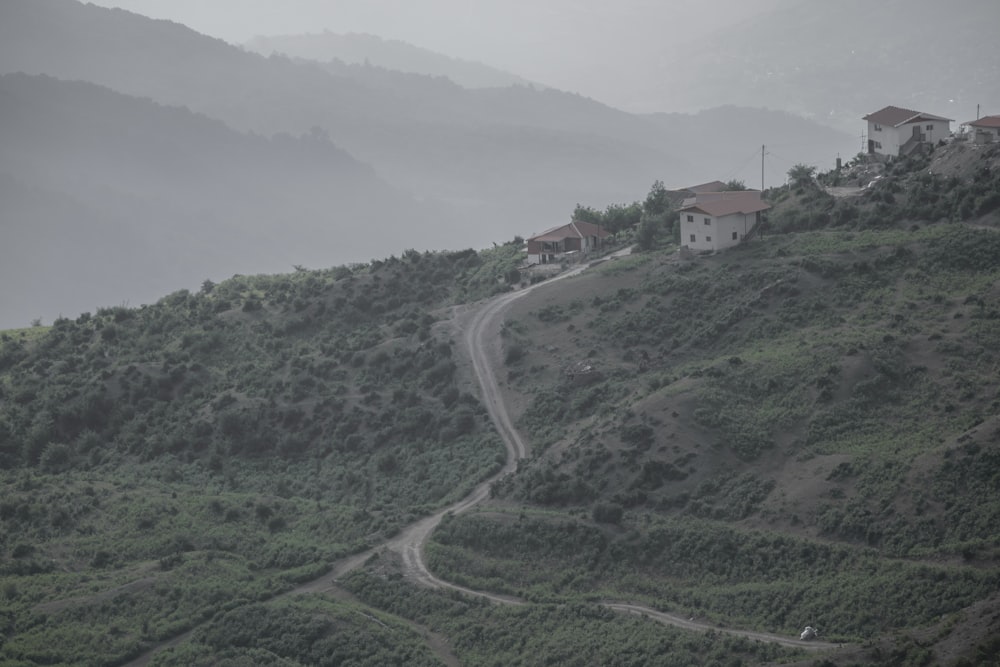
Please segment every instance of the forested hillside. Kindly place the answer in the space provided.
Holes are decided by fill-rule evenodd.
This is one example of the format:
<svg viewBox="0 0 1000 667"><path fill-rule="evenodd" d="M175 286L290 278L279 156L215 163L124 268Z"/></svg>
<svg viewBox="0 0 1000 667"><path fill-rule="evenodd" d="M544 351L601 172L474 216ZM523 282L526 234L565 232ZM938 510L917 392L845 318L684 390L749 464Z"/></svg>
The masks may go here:
<svg viewBox="0 0 1000 667"><path fill-rule="evenodd" d="M152 648L155 665L247 664L663 664L973 665L995 662L1000 604L998 483L1000 304L1000 191L998 150L957 144L884 167L862 162L766 195L774 206L763 236L723 253L680 259L665 216L648 251L595 264L578 275L528 289L520 240L484 252L408 253L363 265L274 276L243 276L172 294L145 308L111 308L0 336L0 452L4 493L0 506L0 656L8 664L120 664ZM505 464L503 445L469 383L464 319L501 291L512 298L497 332L502 345L491 367L531 453L475 509L445 516L422 555L439 579L493 595L495 601L416 583L409 558L390 538L433 511L450 506ZM697 632L613 611L608 600L668 612ZM831 196L826 186L877 172L876 184ZM331 581L330 564L371 547L370 557ZM806 624L821 628L820 654L792 641Z"/></svg>
<svg viewBox="0 0 1000 667"><path fill-rule="evenodd" d="M394 533L402 525L460 496L504 463L503 448L485 421L478 399L459 389L451 340L436 324L448 304L503 289L502 277L519 248L506 245L484 256L471 251L438 254L414 252L356 267L284 275L236 277L218 284L207 281L196 294L182 289L143 309L111 308L56 322L52 327L6 332L0 336L0 456L4 492L0 507L0 575L4 581L0 653L5 664L114 664L152 640L165 638L225 610L271 596L325 571L328 563Z"/></svg>
<svg viewBox="0 0 1000 667"><path fill-rule="evenodd" d="M1000 259L998 151L958 143L921 158L893 163L874 187L837 200L814 181L767 194L776 204L765 238L717 255L680 260L672 247L604 264L549 291L538 291L513 305L503 327L508 401L521 407L519 424L535 445L531 460L493 487L495 513L463 516L441 526L428 550L432 568L445 578L531 600L627 599L682 615L713 618L720 624L796 633L808 624L823 628L826 637L897 650L896 662L869 652L862 664L949 664L990 644L993 622L982 623L937 653L927 646L945 639L977 603L997 607L998 493L1000 298L996 283ZM886 634L927 626L914 644L885 642ZM831 172L821 182L846 178Z"/></svg>

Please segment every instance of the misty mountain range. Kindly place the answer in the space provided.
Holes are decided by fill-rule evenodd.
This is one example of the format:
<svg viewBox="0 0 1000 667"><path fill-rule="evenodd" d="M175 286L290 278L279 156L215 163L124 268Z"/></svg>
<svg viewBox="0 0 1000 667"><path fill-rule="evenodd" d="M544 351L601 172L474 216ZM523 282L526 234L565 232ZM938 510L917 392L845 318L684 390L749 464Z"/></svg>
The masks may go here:
<svg viewBox="0 0 1000 667"><path fill-rule="evenodd" d="M725 103L788 110L856 135L857 118L889 104L917 109L965 121L973 119L978 103L985 113L1000 113L1000 46L995 38L995 27L1000 19L1000 4L992 0L962 0L946 5L928 0L844 0L832 3L801 0L717 0L709 6L693 1L608 3L597 0L562 0L544 5L559 8L547 23L538 11L530 18L542 24L525 26L529 41L541 33L556 32L575 36L559 44L561 57L544 68L517 67L515 57L502 60L520 74L604 100L631 111L695 111Z"/></svg>
<svg viewBox="0 0 1000 667"><path fill-rule="evenodd" d="M339 34L326 30L321 33L297 35L256 36L245 44L248 49L266 56L277 54L325 63L335 61L350 65L364 64L400 72L446 78L459 85L468 88L506 87L513 85L527 85L529 81L521 77L481 63L451 57L396 40L386 40L374 35L353 33Z"/></svg>
<svg viewBox="0 0 1000 667"><path fill-rule="evenodd" d="M206 278L221 279L237 273L285 272L295 264L326 266L332 258L345 263L355 257L382 257L385 236L390 235L409 248L421 245L421 231L408 223L410 217L435 218L444 230L448 215L411 199L378 179L373 170L336 147L320 133L296 138L286 134L269 138L236 132L219 122L181 108L167 107L81 82L64 82L41 75L0 75L0 197L4 225L0 256L4 323L26 325L26 313L37 312L41 299L48 313L70 315L97 307L153 299L182 287L193 287ZM344 226L369 217L376 201L381 225L377 234L365 234L363 225L344 248Z"/></svg>
<svg viewBox="0 0 1000 667"><path fill-rule="evenodd" d="M931 0L843 0L836 2L803 2L799 0L782 0L769 9L688 40L683 29L664 43L664 54L650 78L660 85L651 87L642 106L698 109L717 104L719 99L738 100L744 105L786 109L851 132L857 125L857 118L889 104L933 113L963 121L972 120L978 103L986 113L1000 113L1000 47L991 35L1000 18L1000 5L993 0L962 0L946 7Z"/></svg>
<svg viewBox="0 0 1000 667"><path fill-rule="evenodd" d="M405 249L479 247L563 223L577 202L598 207L642 198L655 179L679 186L715 179L744 178L751 187L760 183L759 145L768 143L767 184L782 183L786 169L796 162L832 165L835 155L857 153L857 139L784 112L729 106L694 114L631 115L578 95L526 85L471 89L444 78L337 60L309 62L284 56L264 57L173 23L66 0L17 0L0 4L0 73L25 73L0 80L0 135L6 147L0 158L5 286L0 307L0 326L24 326L34 317L70 316L99 306L148 302L170 291L233 274L287 270L295 264L317 267L398 254Z"/></svg>

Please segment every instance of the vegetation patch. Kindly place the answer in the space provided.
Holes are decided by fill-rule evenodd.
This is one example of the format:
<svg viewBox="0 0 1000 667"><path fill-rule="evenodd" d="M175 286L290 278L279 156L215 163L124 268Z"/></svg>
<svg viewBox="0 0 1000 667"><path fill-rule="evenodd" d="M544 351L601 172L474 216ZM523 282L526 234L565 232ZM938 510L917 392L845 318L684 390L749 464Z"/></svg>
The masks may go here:
<svg viewBox="0 0 1000 667"><path fill-rule="evenodd" d="M458 516L442 524L427 551L432 569L440 576L469 587L507 593L537 601L620 599L640 601L662 610L711 618L723 624L794 634L808 623L825 628L827 636L853 641L932 621L995 593L1000 582L996 572L884 559L874 550L788 536L776 532L743 530L715 521L666 519L630 513L624 530L616 533L580 520L521 517L514 522L481 515Z"/></svg>

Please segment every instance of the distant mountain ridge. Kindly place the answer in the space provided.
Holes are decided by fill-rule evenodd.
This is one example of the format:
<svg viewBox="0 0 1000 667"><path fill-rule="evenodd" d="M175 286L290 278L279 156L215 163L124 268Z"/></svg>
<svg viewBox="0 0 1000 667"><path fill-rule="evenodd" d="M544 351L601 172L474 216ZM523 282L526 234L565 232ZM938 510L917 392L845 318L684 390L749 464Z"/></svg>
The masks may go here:
<svg viewBox="0 0 1000 667"><path fill-rule="evenodd" d="M175 107L165 107L82 82L65 82L45 76L0 75L0 215L0 282L6 285L0 306L0 328L26 325L31 319L115 304L149 302L181 287L194 288L207 278L220 279L238 273L283 272L295 265L322 266L387 255L386 238L408 247L420 247L425 234L407 218L436 219L439 231L452 223L446 208L414 202L379 179L373 170L331 144L322 133L268 138L238 133L221 122ZM347 250L341 242L346 229L364 229Z"/></svg>
<svg viewBox="0 0 1000 667"><path fill-rule="evenodd" d="M576 201L602 203L639 197L654 179L679 182L714 178L720 165L702 160L702 151L677 151L678 142L691 136L686 126L671 129L577 95L522 86L468 92L434 78L358 66L297 64L282 56L265 59L169 23L81 5L70 0L40 0L36 3L16 3L1 8L0 60L10 68L49 73L62 78L90 80L126 93L187 106L241 129L268 134L281 131L301 133L316 125L325 129L335 143L371 165L392 182L420 195L478 204L466 213L488 225L531 214L532 229L565 212ZM825 157L852 148L844 135L834 138L818 124L806 142L793 135L783 138L801 143L825 143ZM749 147L764 139L754 126L742 126ZM489 191L517 190L517 197L498 200ZM113 29L117 34L103 41L89 36ZM711 132L698 138L708 148L714 140ZM66 31L67 23L88 28L87 32ZM745 147L733 146L733 154L745 153Z"/></svg>
<svg viewBox="0 0 1000 667"><path fill-rule="evenodd" d="M699 108L716 104L721 97L751 106L780 106L837 127L861 131L860 116L891 104L951 117L960 122L974 118L977 103L985 110L1000 111L1000 47L992 36L1000 14L1000 5L991 0L967 0L947 10L930 0L890 0L874 3L858 0L824 3L784 0L772 9L688 43L680 37L665 44L665 53L648 93L649 100L674 100L682 108ZM686 62L686 67L675 67L676 62Z"/></svg>
<svg viewBox="0 0 1000 667"><path fill-rule="evenodd" d="M481 63L452 57L397 40L387 40L374 35L357 33L338 34L327 30L320 33L292 35L258 35L244 45L251 51L267 56L278 54L325 63L335 60L348 64L366 64L402 72L447 78L466 88L506 87L512 85L524 85L531 82L521 77Z"/></svg>
<svg viewBox="0 0 1000 667"><path fill-rule="evenodd" d="M319 266L397 254L408 248L481 247L563 222L577 203L601 206L640 199L655 179L680 186L720 178L757 182L751 158L761 144L780 140L795 148L767 161L769 185L783 180L782 174L793 162L831 162L838 152L854 154L852 138L779 112L737 110L701 115L637 116L578 95L524 85L468 90L445 78L340 62L306 63L283 56L264 57L199 34L179 24L67 0L16 0L0 5L0 70L88 82L167 107L186 107L202 118L183 131L204 132L204 115L219 121L208 134L247 133L266 136L312 137L341 168L367 174L358 188L325 188L309 170L308 160L280 170L263 147L256 159L233 160L203 173L202 183L184 181L185 173L134 183L136 175L149 174L155 155L173 155L172 139L164 139L164 151L142 143L149 165L135 165L127 151L121 180L110 179L110 201L119 202L123 182L140 188L127 194L140 214L129 217L154 226L170 209L175 217L198 218L181 196L165 195L162 185L212 199L212 213L234 229L250 224L264 237L281 239L291 220L311 220L319 232L314 243L279 260L287 241L268 243L242 254L241 272L272 271L291 262ZM49 191L93 201L91 190L71 191L47 181L43 168L31 176L10 165L6 187ZM82 119L63 120L45 114L76 148L74 164L106 161L102 145L70 141L71 129L88 132ZM212 180L251 167L261 180L254 188L225 190L233 204L200 189ZM193 264L184 285L214 274L231 264ZM112 97L96 114L116 118L115 106L135 103ZM74 312L74 307L42 308L32 316ZM243 134L235 144L268 142ZM0 213L9 218L13 205L7 199ZM276 201L286 201L297 213L291 216ZM37 159L26 146L24 166ZM139 136L163 134L157 129L140 131ZM91 297L118 304L123 298ZM76 309L94 307L90 299ZM211 140L201 147L216 151Z"/></svg>
<svg viewBox="0 0 1000 667"><path fill-rule="evenodd" d="M374 167L391 182L421 196L463 203L468 218L480 221L484 229L534 213L540 220L564 214L575 199L591 193L598 202L636 196L659 174L684 170L684 162L663 150L642 120L573 95L522 89L510 99L501 91L493 108L518 108L527 100L535 105L529 115L544 119L547 127L498 125L472 117L459 124L423 115L398 93L354 79L334 76L319 66L303 66L283 57L263 58L168 22L151 20L128 12L106 10L68 0L41 0L0 6L0 60L8 70L50 74L59 78L87 80L130 95L148 97L165 104L180 105L219 119L237 129L267 134L308 132L314 125L326 129L333 142ZM573 114L547 111L553 104L573 107ZM493 232L480 232L480 243L498 236ZM509 192L498 200L489 190Z"/></svg>

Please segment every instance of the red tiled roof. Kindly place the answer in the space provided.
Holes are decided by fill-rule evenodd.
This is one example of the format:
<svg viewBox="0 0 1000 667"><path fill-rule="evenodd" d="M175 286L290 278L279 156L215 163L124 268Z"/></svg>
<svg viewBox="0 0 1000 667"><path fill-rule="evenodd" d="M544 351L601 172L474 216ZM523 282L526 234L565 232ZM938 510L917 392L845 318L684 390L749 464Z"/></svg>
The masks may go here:
<svg viewBox="0 0 1000 667"><path fill-rule="evenodd" d="M917 122L925 120L932 120L953 122L954 120L935 115L917 111L893 106L887 106L880 110L863 117L863 120L870 121L882 125L897 127L909 122Z"/></svg>
<svg viewBox="0 0 1000 667"><path fill-rule="evenodd" d="M971 121L965 124L972 127L991 128L1000 128L1000 115L994 115L992 116L985 116L975 121Z"/></svg>
<svg viewBox="0 0 1000 667"><path fill-rule="evenodd" d="M596 236L602 238L609 235L607 231L597 225L588 222L580 221L572 221L571 223L557 227L552 228L536 236L531 237L527 240L533 241L546 242L556 242L561 241L567 238L582 238L592 236Z"/></svg>
<svg viewBox="0 0 1000 667"><path fill-rule="evenodd" d="M719 192L725 190L726 184L720 181L714 181L685 188L681 190L689 191L696 194L710 192Z"/></svg>
<svg viewBox="0 0 1000 667"><path fill-rule="evenodd" d="M703 192L716 192L726 190L726 184L717 180L701 184L685 187L676 188L668 191L668 195L675 199L679 199L683 195L697 194Z"/></svg>
<svg viewBox="0 0 1000 667"><path fill-rule="evenodd" d="M725 192L700 193L694 198L684 200L680 211L700 211L708 215L719 217L738 213L743 214L748 214L769 209L770 205L761 199L760 192L756 191L729 191Z"/></svg>

